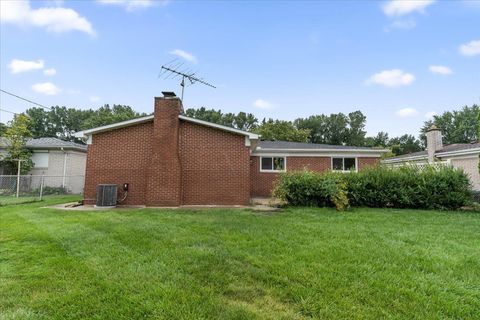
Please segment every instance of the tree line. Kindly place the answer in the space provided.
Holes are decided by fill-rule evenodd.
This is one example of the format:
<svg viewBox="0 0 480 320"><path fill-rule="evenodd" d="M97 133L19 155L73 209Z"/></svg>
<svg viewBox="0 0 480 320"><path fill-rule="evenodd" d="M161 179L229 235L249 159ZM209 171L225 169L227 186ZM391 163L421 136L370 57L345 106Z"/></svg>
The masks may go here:
<svg viewBox="0 0 480 320"><path fill-rule="evenodd" d="M187 116L260 134L262 139L342 145L390 148L394 156L422 150L425 145L425 134L429 127L434 123L442 129L445 144L460 143L466 143L479 140L480 114L480 107L475 104L471 106L464 106L458 110L445 112L424 123L419 138L408 134L397 137L391 137L385 132L380 132L374 136L367 136L365 131L366 117L361 111L355 111L347 114L339 113L314 115L304 118L298 118L292 121L269 118L260 120L251 113L242 112L234 113L225 113L219 110L202 107L186 109L184 113ZM55 106L48 110L35 107L27 109L25 114L28 118L28 129L32 138L47 137L55 137L69 141L80 141L73 136L75 132L144 116L148 114L138 112L129 106L123 105L111 105L107 104L95 110L91 109L68 108L64 106ZM3 137L8 126L0 125L0 132Z"/></svg>

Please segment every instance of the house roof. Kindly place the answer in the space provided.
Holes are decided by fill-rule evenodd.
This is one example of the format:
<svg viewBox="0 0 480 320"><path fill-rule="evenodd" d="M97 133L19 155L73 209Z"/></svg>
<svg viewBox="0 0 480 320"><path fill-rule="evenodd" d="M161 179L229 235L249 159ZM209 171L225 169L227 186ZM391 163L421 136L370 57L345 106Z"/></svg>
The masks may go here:
<svg viewBox="0 0 480 320"><path fill-rule="evenodd" d="M43 138L28 139L26 143L26 147L30 149L58 149L65 148L63 149L75 150L85 152L87 151L87 146L83 144L67 141L52 137L41 137ZM4 148L8 147L9 143L6 138L2 137L0 140L0 148Z"/></svg>
<svg viewBox="0 0 480 320"><path fill-rule="evenodd" d="M439 157L443 157L459 155L480 153L480 143L464 143L462 144L454 144L446 145L440 150L435 153L435 156ZM412 160L420 160L426 158L428 154L427 150L422 150L424 151L420 151L385 159L383 162L387 163L392 162L398 162Z"/></svg>
<svg viewBox="0 0 480 320"><path fill-rule="evenodd" d="M278 152L305 153L340 152L370 153L380 154L388 152L390 150L376 148L351 146L339 145L317 144L311 143L291 142L285 141L271 141L265 140L263 141L259 141L255 152L260 153Z"/></svg>
<svg viewBox="0 0 480 320"><path fill-rule="evenodd" d="M81 138L90 136L94 134L108 131L122 128L143 123L155 120L153 115L148 116L130 120L90 129L78 132L73 135L76 137ZM237 129L226 126L213 123L181 115L178 115L179 119L185 121L194 123L205 126L210 127L229 132L242 135L247 136L251 139L258 139L259 135L250 132Z"/></svg>

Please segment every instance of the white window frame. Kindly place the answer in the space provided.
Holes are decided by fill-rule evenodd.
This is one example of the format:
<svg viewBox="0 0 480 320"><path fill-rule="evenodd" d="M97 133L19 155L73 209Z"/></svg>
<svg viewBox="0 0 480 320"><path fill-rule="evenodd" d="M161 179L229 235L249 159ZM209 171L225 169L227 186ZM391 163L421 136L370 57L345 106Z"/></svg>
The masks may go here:
<svg viewBox="0 0 480 320"><path fill-rule="evenodd" d="M333 161L335 159L342 159L342 164L344 169L345 167L345 158L354 158L355 160L355 171L354 169L353 172L358 172L358 157L350 156L334 156L336 157L331 157L331 170L334 172L348 173L352 171L353 170L334 170Z"/></svg>
<svg viewBox="0 0 480 320"><path fill-rule="evenodd" d="M260 156L259 159L260 157L259 166L260 164L259 170L260 168L260 172L272 173L285 172L287 167L287 157L285 156ZM274 158L283 158L284 160L284 169L282 170L274 170L276 169L268 170L262 169L262 159L265 158L271 158L272 160L272 168L274 167L273 162L274 164Z"/></svg>

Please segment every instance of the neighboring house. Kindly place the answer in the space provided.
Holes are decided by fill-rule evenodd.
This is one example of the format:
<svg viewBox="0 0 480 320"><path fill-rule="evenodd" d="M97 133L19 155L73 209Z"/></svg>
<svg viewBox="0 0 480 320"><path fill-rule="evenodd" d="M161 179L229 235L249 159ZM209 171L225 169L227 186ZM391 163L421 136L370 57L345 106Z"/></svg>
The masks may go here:
<svg viewBox="0 0 480 320"><path fill-rule="evenodd" d="M423 165L428 164L449 165L463 169L470 179L474 190L480 190L479 158L480 154L480 143L476 142L474 143L443 145L441 130L433 125L427 132L427 149L423 151L412 153L383 160L382 163L390 165L397 165L410 164Z"/></svg>
<svg viewBox="0 0 480 320"><path fill-rule="evenodd" d="M369 148L323 145L274 141L261 141L256 134L188 117L181 114L182 108L181 100L165 93L165 97L155 99L155 108L154 115L79 132L75 136L86 138L88 147L84 198L86 204L94 204L96 199L96 187L100 184L118 184L119 196L123 195L122 184L129 183L128 195L123 203L129 205L166 206L193 205L248 205L251 197L269 196L275 181L283 171L301 170L307 168L317 171L336 170L345 171L361 169L368 165L375 165L387 150Z"/></svg>
<svg viewBox="0 0 480 320"><path fill-rule="evenodd" d="M25 146L32 151L32 159L34 166L28 174L35 176L40 176L42 175L46 177L46 183L51 187L66 187L68 192L75 193L81 193L83 189L86 161L87 145L65 141L55 138L46 137L46 138L29 139ZM3 137L0 141L0 159L7 154L8 140ZM17 174L10 172L4 172L3 168L0 168L0 174Z"/></svg>

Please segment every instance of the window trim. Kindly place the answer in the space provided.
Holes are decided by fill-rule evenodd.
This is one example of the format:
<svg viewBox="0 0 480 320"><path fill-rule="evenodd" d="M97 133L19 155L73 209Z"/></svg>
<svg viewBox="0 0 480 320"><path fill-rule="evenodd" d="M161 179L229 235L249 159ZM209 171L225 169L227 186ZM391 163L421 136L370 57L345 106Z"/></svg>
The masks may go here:
<svg viewBox="0 0 480 320"><path fill-rule="evenodd" d="M273 173L286 172L287 168L287 157L285 156L260 156L259 166L260 172L269 173ZM272 160L272 168L274 163L273 159L276 158L283 158L284 160L284 169L282 170L274 170L276 169L268 170L262 169L262 159L264 158L271 158Z"/></svg>
<svg viewBox="0 0 480 320"><path fill-rule="evenodd" d="M358 172L358 157L354 156L345 156L339 157L341 156L334 156L336 157L331 157L331 168L332 172L350 173L351 172ZM345 170L345 158L354 158L355 160L355 170ZM344 170L334 170L333 163L333 159L342 159L343 169Z"/></svg>

